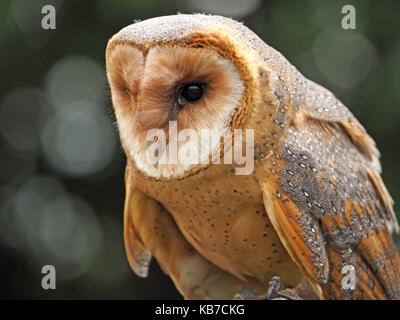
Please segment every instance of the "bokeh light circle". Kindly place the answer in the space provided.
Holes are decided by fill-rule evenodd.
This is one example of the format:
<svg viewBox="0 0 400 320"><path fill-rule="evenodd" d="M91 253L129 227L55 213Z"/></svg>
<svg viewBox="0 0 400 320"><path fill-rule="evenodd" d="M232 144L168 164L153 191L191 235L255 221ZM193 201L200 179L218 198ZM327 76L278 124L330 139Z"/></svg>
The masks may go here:
<svg viewBox="0 0 400 320"><path fill-rule="evenodd" d="M339 89L346 90L356 86L368 76L377 58L375 49L368 39L355 30L345 31L341 29L331 28L321 32L315 40L313 46L313 57L318 69L327 80L333 85Z"/></svg>
<svg viewBox="0 0 400 320"><path fill-rule="evenodd" d="M43 130L42 143L44 154L49 163L58 170L69 175L86 175L95 173L103 169L110 163L113 158L116 146L116 141L112 125L105 114L99 113L84 107L89 104L84 101L76 101L57 113L48 122Z"/></svg>

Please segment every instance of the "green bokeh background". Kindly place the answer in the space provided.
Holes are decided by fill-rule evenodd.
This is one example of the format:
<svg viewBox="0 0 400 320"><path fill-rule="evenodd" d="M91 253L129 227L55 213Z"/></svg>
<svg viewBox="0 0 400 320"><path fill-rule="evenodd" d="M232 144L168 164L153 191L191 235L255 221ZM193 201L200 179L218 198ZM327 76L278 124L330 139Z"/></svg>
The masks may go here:
<svg viewBox="0 0 400 320"><path fill-rule="evenodd" d="M124 156L119 145L108 89L104 74L104 52L108 39L123 27L136 21L163 15L198 12L215 13L235 17L257 33L263 40L286 56L305 76L328 88L348 106L375 140L382 154L383 178L395 202L400 202L399 142L400 132L400 3L396 1L260 1L151 0L91 1L44 1L6 0L0 2L0 253L2 270L0 278L0 297L8 299L32 298L39 299L83 299L100 298L117 299L180 298L171 281L153 261L148 279L139 279L129 269L124 252L122 237L122 218L124 195ZM77 152L73 145L63 150L62 139L50 144L62 124L81 130L88 144L103 143L92 127L79 124L65 101L91 105L96 115L108 123L97 128L108 135L103 138L110 140L107 157L98 152L95 160L64 152ZM41 287L41 265L52 264L57 268L57 289L45 291ZM46 4L54 4L57 14L56 30L41 30L41 7ZM341 29L342 8L347 3L356 8L356 30ZM90 167L74 173L61 161L63 155L85 160ZM51 96L54 79L51 75L58 70L59 77L55 85L64 86L67 93L63 98ZM77 77L78 88L74 89L75 80L67 71L79 70L83 70ZM52 156L57 147L62 149L59 163ZM46 215L34 206L39 203L50 213ZM51 122L54 117L58 118L54 132ZM49 207L47 201L56 204Z"/></svg>

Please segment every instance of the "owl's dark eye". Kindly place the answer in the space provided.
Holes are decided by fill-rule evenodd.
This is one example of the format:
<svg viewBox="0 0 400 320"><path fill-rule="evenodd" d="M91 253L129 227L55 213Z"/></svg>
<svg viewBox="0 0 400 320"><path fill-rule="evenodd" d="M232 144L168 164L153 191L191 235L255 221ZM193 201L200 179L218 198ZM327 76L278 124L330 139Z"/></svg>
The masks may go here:
<svg viewBox="0 0 400 320"><path fill-rule="evenodd" d="M202 83L186 83L182 88L181 94L185 101L190 102L194 102L198 100L202 97L204 93L204 89L205 85Z"/></svg>

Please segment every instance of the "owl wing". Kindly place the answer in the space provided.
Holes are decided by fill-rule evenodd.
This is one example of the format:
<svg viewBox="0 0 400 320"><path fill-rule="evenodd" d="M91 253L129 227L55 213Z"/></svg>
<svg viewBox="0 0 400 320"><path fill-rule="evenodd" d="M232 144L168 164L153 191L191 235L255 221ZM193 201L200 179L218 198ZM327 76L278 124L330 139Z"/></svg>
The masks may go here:
<svg viewBox="0 0 400 320"><path fill-rule="evenodd" d="M290 125L279 149L271 156L263 161L262 169L258 176L263 192L264 202L267 213L286 249L321 299L383 299L400 297L400 264L399 255L391 237L390 231L399 229L392 207L392 200L380 176L379 154L373 141L359 123L343 105L336 103L334 108L321 108L312 103L307 103L298 110L295 118ZM325 90L312 83L310 90ZM355 271L355 283L351 283L350 273Z"/></svg>
<svg viewBox="0 0 400 320"><path fill-rule="evenodd" d="M142 277L147 277L150 262L152 257L151 252L147 249L142 240L137 229L138 227L138 223L137 219L138 213L146 211L152 208L148 208L149 204L146 200L146 197L132 188L132 180L130 176L130 171L127 165L125 173L126 194L124 208L124 237L125 249L130 266L137 276Z"/></svg>
<svg viewBox="0 0 400 320"><path fill-rule="evenodd" d="M152 255L156 258L163 270L170 276L185 299L232 299L236 293L247 287L242 281L215 266L198 253L186 240L181 233L171 215L160 203L137 190L135 186L139 183L136 179L136 173L127 166L125 179L126 183L126 196L124 214L124 238L126 251L130 266L138 276L146 277Z"/></svg>

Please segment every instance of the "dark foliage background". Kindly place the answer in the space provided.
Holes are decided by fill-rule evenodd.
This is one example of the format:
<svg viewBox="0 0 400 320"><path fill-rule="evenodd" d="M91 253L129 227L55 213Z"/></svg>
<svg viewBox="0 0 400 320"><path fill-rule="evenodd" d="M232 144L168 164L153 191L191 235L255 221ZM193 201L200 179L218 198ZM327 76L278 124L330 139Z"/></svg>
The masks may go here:
<svg viewBox="0 0 400 320"><path fill-rule="evenodd" d="M118 141L104 70L104 52L108 39L121 28L138 20L163 15L198 12L216 13L234 17L247 25L269 44L279 50L306 76L332 90L354 113L375 139L382 153L383 177L395 201L400 202L399 140L400 132L400 44L399 21L400 5L398 1L331 1L193 0L49 1L4 0L0 2L0 254L1 263L0 298L26 298L107 298L111 299L180 298L172 283L153 260L149 279L139 279L130 271L124 253L122 237L122 218L124 194L123 174L125 160ZM41 7L46 4L53 4L57 11L57 30L41 30ZM46 291L41 288L41 267L48 263L57 268L57 289ZM351 3L357 11L357 30L341 29L341 7Z"/></svg>

